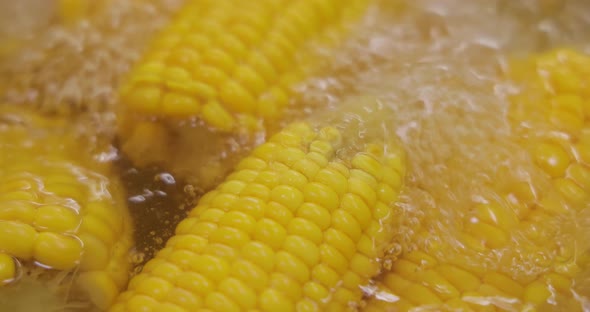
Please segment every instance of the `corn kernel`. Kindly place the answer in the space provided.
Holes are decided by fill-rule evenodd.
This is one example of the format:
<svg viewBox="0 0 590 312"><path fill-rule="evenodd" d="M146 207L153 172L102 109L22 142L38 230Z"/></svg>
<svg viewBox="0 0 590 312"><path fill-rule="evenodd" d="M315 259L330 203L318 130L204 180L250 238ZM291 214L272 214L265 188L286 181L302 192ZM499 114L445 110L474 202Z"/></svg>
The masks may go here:
<svg viewBox="0 0 590 312"><path fill-rule="evenodd" d="M47 232L43 232L38 235L34 245L33 254L34 258L41 263L57 270L66 270L74 268L80 261L83 250L82 242L76 238Z"/></svg>

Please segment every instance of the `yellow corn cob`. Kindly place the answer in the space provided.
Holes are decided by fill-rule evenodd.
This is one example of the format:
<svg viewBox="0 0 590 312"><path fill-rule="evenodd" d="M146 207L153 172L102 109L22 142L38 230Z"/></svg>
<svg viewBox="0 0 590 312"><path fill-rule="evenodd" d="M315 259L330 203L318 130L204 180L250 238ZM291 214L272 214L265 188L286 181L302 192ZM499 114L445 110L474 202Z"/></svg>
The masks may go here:
<svg viewBox="0 0 590 312"><path fill-rule="evenodd" d="M343 139L339 130L329 127L316 131L305 123L296 123L288 127L257 148L238 164L236 171L214 190L205 195L187 218L178 225L176 234L139 275L131 280L128 291L121 295L111 311L199 311L204 308L213 311L259 310L264 311L339 311L358 306L363 296L360 287L381 270L379 260L383 256L393 227L394 211L392 206L397 198L404 169L403 156L396 146L377 142L366 144L363 150L352 152L343 150Z"/></svg>
<svg viewBox="0 0 590 312"><path fill-rule="evenodd" d="M343 28L363 13L368 0L280 0L242 1L228 0L212 1L190 0L154 41L151 47L132 71L121 89L120 135L123 150L136 165L158 164L177 173L197 176L199 185L214 185L213 181L203 182L209 177L223 176L209 165L204 172L200 172L203 163L218 163L221 155L252 142L255 138L247 136L253 131L275 126L286 108L292 95L292 88L310 74L320 60L310 45L333 42L344 33ZM233 166L226 163L217 166L224 169ZM238 145L231 142L242 138ZM212 159L202 159L208 155Z"/></svg>
<svg viewBox="0 0 590 312"><path fill-rule="evenodd" d="M28 288L30 284L60 284L53 291L55 305L61 306L65 298L90 301L95 307L103 310L109 307L116 296L126 285L130 269L128 254L132 244L131 222L117 181L104 175L108 171L86 159L77 139L69 134L72 130L64 120L52 120L19 111L0 109L0 209L0 280L4 286L0 287L0 303L10 311L27 311L29 297L22 298L22 293L35 297L39 295ZM51 310L57 307L49 306L34 309ZM64 272L56 277L54 272Z"/></svg>
<svg viewBox="0 0 590 312"><path fill-rule="evenodd" d="M590 109L590 57L567 50L558 50L513 64L509 76L522 86L518 95L512 98L509 117L520 143L529 149L531 158L546 176L532 184L522 183L506 186L497 192L500 198L473 207L454 238L442 237L443 243L437 246L427 244L416 250L406 252L383 278L380 291L397 297L389 297L391 302L372 300L368 307L368 311L406 311L412 308L429 306L441 310L463 309L480 311L538 309L544 311L582 311L582 303L574 296L575 279L582 271L590 269L589 245L583 245L559 238L559 226L553 225L553 219L582 218L590 195ZM502 254L493 264L478 260L478 255L495 254ZM514 261L529 256L531 266L518 268ZM427 222L419 236L429 237ZM578 233L582 238L589 233Z"/></svg>

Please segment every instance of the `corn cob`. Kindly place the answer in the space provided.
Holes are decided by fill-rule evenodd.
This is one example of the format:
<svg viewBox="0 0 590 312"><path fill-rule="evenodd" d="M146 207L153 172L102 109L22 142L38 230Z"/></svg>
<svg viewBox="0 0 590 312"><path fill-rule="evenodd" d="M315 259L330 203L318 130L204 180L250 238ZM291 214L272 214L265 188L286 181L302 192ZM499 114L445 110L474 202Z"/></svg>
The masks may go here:
<svg viewBox="0 0 590 312"><path fill-rule="evenodd" d="M221 162L218 155L230 153L237 146L251 145L256 138L250 136L253 132L276 127L293 94L293 87L311 74L321 59L312 50L311 44L326 46L333 45L352 21L363 13L368 0L321 0L207 1L193 0L187 2L178 15L154 41L151 47L132 71L121 88L120 135L123 150L137 166L157 164L182 175L196 176L199 185L213 185L215 181L207 182L209 177L224 176L217 171L234 165L230 161L218 165L219 170L213 170L210 165L203 174L201 164ZM239 139L239 144L228 143ZM213 159L202 159L209 155Z"/></svg>
<svg viewBox="0 0 590 312"><path fill-rule="evenodd" d="M0 113L0 222L0 286L0 302L11 311L26 311L27 302L18 302L19 292L35 297L40 295L27 288L33 283L45 285L39 289L49 288L48 284L61 284L53 290L55 305L59 306L68 298L89 302L97 308L104 310L110 305L116 296L126 285L130 269L128 254L132 244L131 220L128 215L116 180L103 175L107 170L85 158L77 138L71 136L66 120L53 120L14 110L2 109ZM55 308L50 306L40 308L45 311ZM20 299L28 302L32 299L24 297Z"/></svg>
<svg viewBox="0 0 590 312"><path fill-rule="evenodd" d="M442 237L444 242L437 246L425 244L416 250L408 250L393 265L390 271L383 276L380 292L390 295L389 300L371 300L367 311L405 311L418 307L428 307L439 310L486 311L504 310L583 311L582 303L575 296L575 279L582 271L590 269L589 247L560 238L559 227L552 221L582 218L590 194L590 135L589 84L590 58L568 50L557 50L528 60L514 63L510 70L510 77L521 86L520 92L511 99L509 118L519 143L530 151L530 158L545 176L546 181L538 181L532 184L520 183L499 189L496 198L472 208L454 238ZM489 255L502 254L494 266L479 260L478 255ZM528 267L515 267L515 259L529 255L532 265ZM418 236L429 237L427 222ZM586 231L577 235L583 237L589 235Z"/></svg>
<svg viewBox="0 0 590 312"><path fill-rule="evenodd" d="M343 159L343 139L339 130L329 127L316 131L306 123L297 123L288 127L257 148L238 164L236 171L214 190L205 195L187 218L178 225L176 234L156 257L145 265L142 272L131 280L128 290L120 296L111 311L196 311L200 309L219 311L257 310L264 311L341 311L358 305L362 296L360 287L380 271L379 259L384 255L395 215L393 205L398 195L404 170L403 156L395 146L369 142L363 150Z"/></svg>

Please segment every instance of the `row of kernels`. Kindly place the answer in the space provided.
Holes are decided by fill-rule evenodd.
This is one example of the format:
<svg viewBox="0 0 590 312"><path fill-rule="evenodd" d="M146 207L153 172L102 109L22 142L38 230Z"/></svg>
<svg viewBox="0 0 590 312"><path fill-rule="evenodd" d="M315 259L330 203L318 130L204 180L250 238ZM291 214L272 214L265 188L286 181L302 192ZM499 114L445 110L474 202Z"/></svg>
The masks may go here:
<svg viewBox="0 0 590 312"><path fill-rule="evenodd" d="M284 308L293 307L296 301L299 308L317 308L316 303L331 297L345 300L354 300L361 295L357 294L360 281L375 274L370 258L355 253L356 246L352 239L358 240L363 227L359 226L353 216L339 209L338 194L321 184L307 181L299 187L277 184L272 189L263 184L251 183L266 172L270 180L277 181L278 177L266 170L266 166L248 165L253 163L246 160L241 164L241 168L216 190L203 197L200 204L207 207L198 209L198 219L190 218L183 221L177 229L177 236L198 235L217 247L194 250L172 259L178 252L172 252L167 258L189 267L210 282L211 287L197 292L208 296L197 300L212 308L221 308L221 302L210 298L222 296L226 299L224 308L252 306L256 301L252 291L238 286L250 281L242 270L237 280L227 283L228 270L232 263L239 263L258 273L255 280L268 282L259 285L259 290L268 284L280 291L274 297ZM298 150L292 147L300 141L295 137L283 134L282 138L289 138L287 146L272 145L287 152ZM211 256L207 271L203 271L204 263L195 268L194 263L200 257L197 253ZM264 160L296 164L290 155L272 157ZM342 282L353 291L339 288L332 293L340 280L325 276L342 276ZM239 298L233 298L232 293L223 291L229 283L232 289L241 288ZM264 159L271 154L260 147L256 154ZM288 166L273 166L284 172L293 172ZM242 250L241 259L234 251ZM170 243L178 247L173 238ZM225 205L228 198L232 205ZM306 135L307 130L299 133ZM340 302L338 306L347 306ZM386 194L384 198L392 198Z"/></svg>

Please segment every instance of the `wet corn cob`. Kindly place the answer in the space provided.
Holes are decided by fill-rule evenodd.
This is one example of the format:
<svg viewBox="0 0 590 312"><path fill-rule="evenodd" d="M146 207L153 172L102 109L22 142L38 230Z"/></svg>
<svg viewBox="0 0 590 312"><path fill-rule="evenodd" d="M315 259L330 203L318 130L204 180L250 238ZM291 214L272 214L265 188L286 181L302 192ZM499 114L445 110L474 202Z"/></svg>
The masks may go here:
<svg viewBox="0 0 590 312"><path fill-rule="evenodd" d="M403 156L395 145L379 143L367 144L349 157L343 151L343 139L339 130L329 127L316 131L305 123L297 123L288 127L257 148L238 164L236 171L214 190L204 196L190 214L176 229L176 234L156 257L145 265L141 274L131 280L128 291L120 296L111 311L196 311L203 308L212 311L239 311L243 310L276 311L340 311L358 307L362 297L361 286L380 271L380 259L385 252L395 217L393 205L397 198L404 171Z"/></svg>
<svg viewBox="0 0 590 312"><path fill-rule="evenodd" d="M522 87L516 96L512 97L509 117L520 144L529 150L531 159L543 174L533 183L519 182L497 190L499 197L472 208L457 232L455 241L451 238L438 246L425 245L415 250L406 252L382 279L381 300L373 300L369 305L369 311L395 310L400 311L429 306L435 309L478 311L513 310L582 311L583 294L575 291L575 279L582 271L590 269L589 246L575 246L569 240L560 238L559 226L554 225L553 220L576 220L588 209L587 203L590 195L590 94L590 57L567 50L556 50L527 60L515 62L510 70L510 77ZM503 256L493 258L498 263L492 264L477 260L479 255L496 253ZM516 266L517 259L528 256L530 265ZM420 236L434 236L423 229ZM576 225L574 221L570 230L575 232ZM576 232L577 236L589 234ZM442 249L451 250L445 254Z"/></svg>
<svg viewBox="0 0 590 312"><path fill-rule="evenodd" d="M310 75L321 59L311 44L324 47L332 45L344 33L344 29L364 11L368 0L317 0L211 1L191 0L153 42L151 47L132 71L121 89L120 136L124 152L138 165L157 164L181 174L202 168L201 163L216 163L220 155L235 149L235 145L227 144L239 136L241 140L237 145L245 146L252 143L250 133L276 125L287 107L295 85ZM220 176L218 172L210 173L211 165L206 173L193 173L198 176ZM214 155L213 159L201 159L202 155ZM224 168L233 166L225 164L217 167ZM197 146L194 151L186 146ZM198 141L204 144L194 145Z"/></svg>
<svg viewBox="0 0 590 312"><path fill-rule="evenodd" d="M0 302L6 307L12 307L13 311L22 311L18 307L23 303L9 297L13 288L24 293L30 294L26 288L32 282L53 284L57 283L62 286L46 291L55 291L56 304L65 302L65 298L91 302L95 307L103 310L109 307L116 296L126 285L130 269L129 252L132 242L131 224L116 180L104 176L108 171L84 158L77 139L69 136L66 120L51 120L24 112L2 109L0 113L0 222L0 278L4 285L0 287ZM49 310L56 308L51 306L41 308ZM57 282L50 280L54 277L58 278ZM40 280L30 281L32 277Z"/></svg>

